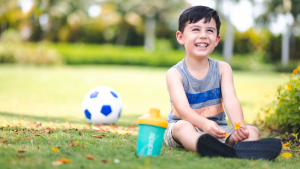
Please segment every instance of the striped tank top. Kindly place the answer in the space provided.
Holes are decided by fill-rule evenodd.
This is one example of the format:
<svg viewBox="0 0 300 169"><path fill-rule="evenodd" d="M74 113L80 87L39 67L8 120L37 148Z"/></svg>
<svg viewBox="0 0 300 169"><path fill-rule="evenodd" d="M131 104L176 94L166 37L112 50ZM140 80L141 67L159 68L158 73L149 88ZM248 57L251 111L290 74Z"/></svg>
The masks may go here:
<svg viewBox="0 0 300 169"><path fill-rule="evenodd" d="M214 121L219 125L227 125L226 116L222 105L221 84L221 77L219 69L219 62L208 58L209 62L209 70L207 74L203 79L199 80L193 77L189 72L186 66L185 62L185 58L179 62L171 68L176 68L180 73L182 77L182 83L189 103L191 108L197 113L202 116ZM168 122L171 123L181 119L178 113L174 107L171 101L171 110L168 116Z"/></svg>

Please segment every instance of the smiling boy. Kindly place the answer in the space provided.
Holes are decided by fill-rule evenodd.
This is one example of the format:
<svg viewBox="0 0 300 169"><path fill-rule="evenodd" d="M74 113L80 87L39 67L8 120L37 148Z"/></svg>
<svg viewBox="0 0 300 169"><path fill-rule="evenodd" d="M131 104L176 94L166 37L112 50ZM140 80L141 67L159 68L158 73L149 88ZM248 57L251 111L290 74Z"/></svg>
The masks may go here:
<svg viewBox="0 0 300 169"><path fill-rule="evenodd" d="M220 40L219 32L221 23L217 11L208 7L202 6L195 6L185 10L179 17L179 30L176 34L177 41L185 47L186 57L168 70L166 77L167 85L171 101L171 110L168 117L168 127L165 133L164 139L167 145L173 147L179 147L183 146L186 150L197 152L201 155L211 157L215 156L245 158L264 159L274 159L281 153L282 145L280 140L271 138L259 140L259 132L257 128L249 125L245 125L242 108L235 92L232 70L229 64L219 61L212 60L208 56L218 44ZM236 130L227 124L225 112L223 106L231 123L239 123L242 125ZM255 149L256 153L252 153Z"/></svg>

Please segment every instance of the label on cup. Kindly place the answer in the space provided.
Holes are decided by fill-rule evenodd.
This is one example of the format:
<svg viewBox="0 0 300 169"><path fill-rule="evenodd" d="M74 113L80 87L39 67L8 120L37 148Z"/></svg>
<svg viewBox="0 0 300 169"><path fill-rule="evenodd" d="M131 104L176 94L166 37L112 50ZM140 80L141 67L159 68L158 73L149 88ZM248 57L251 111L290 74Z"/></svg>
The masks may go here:
<svg viewBox="0 0 300 169"><path fill-rule="evenodd" d="M151 132L149 136L149 141L148 145L147 149L148 147L147 154L148 155L152 155L154 140L155 142L155 135L156 137L155 133L153 133Z"/></svg>

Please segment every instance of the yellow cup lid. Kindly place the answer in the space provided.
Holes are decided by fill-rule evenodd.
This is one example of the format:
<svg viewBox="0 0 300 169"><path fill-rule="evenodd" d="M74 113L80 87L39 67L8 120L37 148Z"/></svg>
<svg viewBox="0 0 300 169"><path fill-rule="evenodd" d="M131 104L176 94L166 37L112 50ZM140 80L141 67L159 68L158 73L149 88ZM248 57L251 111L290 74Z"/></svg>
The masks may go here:
<svg viewBox="0 0 300 169"><path fill-rule="evenodd" d="M155 108L151 108L149 112L149 113L146 114L138 118L137 121L138 124L145 124L157 126L167 128L168 124L166 120L160 115L160 110Z"/></svg>

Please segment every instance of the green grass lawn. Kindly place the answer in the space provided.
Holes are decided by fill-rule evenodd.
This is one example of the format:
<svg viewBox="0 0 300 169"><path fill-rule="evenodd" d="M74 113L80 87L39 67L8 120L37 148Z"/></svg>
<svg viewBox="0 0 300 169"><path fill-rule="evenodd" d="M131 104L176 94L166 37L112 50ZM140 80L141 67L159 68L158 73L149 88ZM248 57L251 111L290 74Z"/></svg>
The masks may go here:
<svg viewBox="0 0 300 169"><path fill-rule="evenodd" d="M0 140L8 139L6 143L0 143L0 160L1 168L103 168L214 168L297 168L300 159L299 154L293 154L297 156L287 159L280 157L273 162L257 160L211 158L201 158L195 153L176 148L169 149L164 143L160 157L145 158L135 156L137 137L136 119L149 111L152 107L159 108L163 117L166 119L170 106L165 80L166 68L158 68L123 66L59 66L55 67L41 66L30 66L0 65L0 122L2 126L0 132ZM256 72L234 72L234 76L236 91L243 108L247 123L252 123L259 109L274 100L277 86L289 80L278 73ZM98 131L93 130L94 125L89 125L84 118L81 108L81 103L84 96L89 90L97 86L108 86L119 92L123 100L123 109L121 117L114 126L100 126L102 130ZM58 166L53 166L52 162L60 158L69 158L72 162ZM103 137L101 139L89 136L98 134ZM59 153L51 150L52 146L61 151ZM90 160L85 157L91 155L96 160ZM18 150L26 150L26 153L18 153ZM115 163L114 159L118 159L120 163ZM72 139L74 146L70 146ZM105 164L105 160L110 161Z"/></svg>

